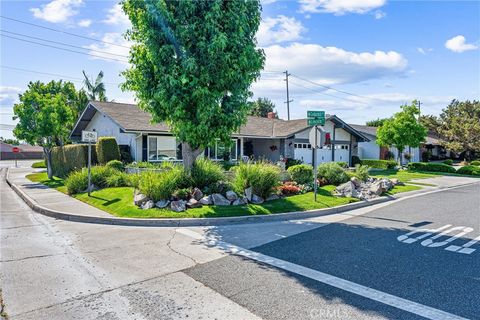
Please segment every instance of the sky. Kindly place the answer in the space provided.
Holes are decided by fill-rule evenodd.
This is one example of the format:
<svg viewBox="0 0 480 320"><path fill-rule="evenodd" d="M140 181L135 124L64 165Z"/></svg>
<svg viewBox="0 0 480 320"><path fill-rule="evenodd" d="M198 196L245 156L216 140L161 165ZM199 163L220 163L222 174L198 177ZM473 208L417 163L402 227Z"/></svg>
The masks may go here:
<svg viewBox="0 0 480 320"><path fill-rule="evenodd" d="M369 120L391 116L402 105L415 99L420 100L422 113L438 115L452 99L467 100L480 100L480 1L398 1L376 0L310 0L288 1L262 0L262 20L257 36L258 45L266 53L266 62L261 78L250 87L255 97L266 97L274 101L280 118L287 119L285 70L289 72L290 119L305 118L307 110L323 110L330 114L335 114L349 123L362 124ZM101 69L104 73L108 99L121 102L135 103L135 93L122 91L119 86L124 80L120 73L128 67L127 59L130 45L122 36L131 24L116 1L61 0L39 1L2 1L0 5L1 53L0 84L0 136L12 138L12 106L31 81L69 80L79 89L83 86L82 69L91 77L95 77Z"/></svg>

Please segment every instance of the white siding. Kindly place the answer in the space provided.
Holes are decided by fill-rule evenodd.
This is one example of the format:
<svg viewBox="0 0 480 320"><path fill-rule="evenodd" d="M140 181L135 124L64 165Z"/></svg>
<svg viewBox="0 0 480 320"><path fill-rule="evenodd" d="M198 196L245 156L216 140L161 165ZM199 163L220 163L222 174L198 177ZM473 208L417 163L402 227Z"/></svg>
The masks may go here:
<svg viewBox="0 0 480 320"><path fill-rule="evenodd" d="M360 159L379 159L380 157L380 147L376 144L376 140L372 139L371 141L367 142L359 142L358 145L358 155Z"/></svg>

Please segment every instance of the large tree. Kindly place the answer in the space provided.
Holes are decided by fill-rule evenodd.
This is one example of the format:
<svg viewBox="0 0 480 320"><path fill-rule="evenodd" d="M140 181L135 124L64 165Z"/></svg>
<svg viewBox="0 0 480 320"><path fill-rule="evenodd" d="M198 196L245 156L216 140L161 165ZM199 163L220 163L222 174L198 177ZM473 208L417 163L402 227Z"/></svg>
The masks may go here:
<svg viewBox="0 0 480 320"><path fill-rule="evenodd" d="M86 75L85 71L81 70L84 76L84 84L87 91L86 92L88 99L93 100L103 101L107 101L106 92L105 86L103 82L103 78L104 76L103 71L100 71L95 80L91 79Z"/></svg>
<svg viewBox="0 0 480 320"><path fill-rule="evenodd" d="M427 129L422 124L418 122L417 118L420 112L417 106L417 101L413 101L411 105L403 105L400 112L395 113L393 117L385 120L383 124L377 129L377 138L376 142L381 146L395 147L398 151L398 160L401 164L401 156L406 147L419 147L422 142L424 142L427 134Z"/></svg>
<svg viewBox="0 0 480 320"><path fill-rule="evenodd" d="M46 84L39 82L30 82L26 91L19 95L19 103L14 105L14 118L19 120L13 132L16 138L24 140L33 145L38 145L43 147L44 154L47 164L48 177L52 179L51 153L53 146L62 145L68 138L73 125L78 107L78 96L73 83L60 81L52 81Z"/></svg>
<svg viewBox="0 0 480 320"><path fill-rule="evenodd" d="M439 117L439 127L438 132L446 148L454 151L460 153L464 152L467 159L471 157L474 152L480 152L480 101L468 101L461 102L457 100L453 100L442 112Z"/></svg>
<svg viewBox="0 0 480 320"><path fill-rule="evenodd" d="M378 119L367 121L366 124L367 126L378 127L382 126L385 122L385 121L389 119L386 118L376 118Z"/></svg>
<svg viewBox="0 0 480 320"><path fill-rule="evenodd" d="M249 115L260 117L267 117L270 112L274 112L275 110L275 105L270 99L266 98L259 98L253 102L249 102L251 110ZM278 118L278 116L275 112L275 118Z"/></svg>
<svg viewBox="0 0 480 320"><path fill-rule="evenodd" d="M249 110L247 100L251 95L249 88L252 82L257 79L264 63L264 52L257 48L255 36L259 26L261 6L258 0L233 1L227 0L193 1L163 0L148 0L144 1L124 0L121 5L132 23L132 29L127 32L127 37L134 42L130 52L130 68L122 73L127 79L122 88L128 90L135 91L139 106L143 109L152 114L152 122L164 122L168 124L172 132L182 143L182 155L185 168L190 169L199 154L216 140L229 141L231 133L236 131L246 120Z"/></svg>

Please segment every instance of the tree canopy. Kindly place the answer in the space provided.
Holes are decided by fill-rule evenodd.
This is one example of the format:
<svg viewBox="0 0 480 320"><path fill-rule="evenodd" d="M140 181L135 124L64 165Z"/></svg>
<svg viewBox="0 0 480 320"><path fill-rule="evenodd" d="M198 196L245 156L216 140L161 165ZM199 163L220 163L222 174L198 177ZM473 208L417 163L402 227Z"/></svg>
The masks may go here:
<svg viewBox="0 0 480 320"><path fill-rule="evenodd" d="M86 95L88 98L90 100L107 101L106 92L105 86L103 82L103 78L104 76L103 71L100 71L95 80L91 79L86 75L85 71L81 70L84 76L84 84L87 91L86 90Z"/></svg>
<svg viewBox="0 0 480 320"><path fill-rule="evenodd" d="M65 82L61 81L52 81L46 84L39 82L30 82L26 91L19 95L19 103L14 105L14 118L19 120L13 132L16 138L23 140L33 145L38 145L43 147L44 152L47 163L47 169L49 177L52 178L51 161L51 151L52 147L63 144L68 138L75 119L78 107L78 96L73 84L69 82Z"/></svg>
<svg viewBox="0 0 480 320"><path fill-rule="evenodd" d="M216 140L229 141L231 133L236 131L245 122L250 110L246 100L252 95L249 89L252 82L258 78L264 63L264 51L257 48L255 36L259 26L261 5L258 0L246 1L213 0L209 1L145 0L147 1L124 0L122 4L124 11L131 21L132 29L127 32L127 37L134 43L130 51L130 68L122 73L127 80L121 88L136 92L139 107L152 114L153 122L164 122L168 124L172 132L182 144L182 154L185 167L189 169L202 150Z"/></svg>
<svg viewBox="0 0 480 320"><path fill-rule="evenodd" d="M367 126L378 127L382 126L386 120L389 120L386 118L376 118L378 119L367 121L366 124Z"/></svg>
<svg viewBox="0 0 480 320"><path fill-rule="evenodd" d="M269 99L267 98L259 98L253 102L249 102L251 110L249 115L260 117L267 117L269 112L275 112L275 104ZM275 113L275 118L278 118L278 115Z"/></svg>
<svg viewBox="0 0 480 320"><path fill-rule="evenodd" d="M400 112L395 113L393 117L385 120L383 124L377 129L377 143L381 146L397 147L399 162L401 159L401 155L406 147L419 147L422 142L424 142L427 134L427 130L423 125L418 122L417 117L420 113L417 105L417 101L413 101L410 105L403 105Z"/></svg>

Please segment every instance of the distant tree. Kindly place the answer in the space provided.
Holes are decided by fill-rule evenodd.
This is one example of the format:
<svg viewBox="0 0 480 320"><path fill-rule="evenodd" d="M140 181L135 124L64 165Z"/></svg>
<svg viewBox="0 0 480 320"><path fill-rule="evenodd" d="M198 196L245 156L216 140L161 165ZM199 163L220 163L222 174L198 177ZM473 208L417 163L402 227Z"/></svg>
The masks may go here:
<svg viewBox="0 0 480 320"><path fill-rule="evenodd" d="M249 103L251 107L250 115L260 117L267 117L269 112L274 112L275 109L275 105L270 99L266 98L259 98L255 101ZM276 112L275 114L275 118L279 118Z"/></svg>
<svg viewBox="0 0 480 320"><path fill-rule="evenodd" d="M419 110L417 106L417 101L413 101L411 105L405 105L401 106L401 111L397 113L391 118L385 120L382 126L379 127L377 131L377 138L376 142L381 146L395 147L398 151L398 161L401 162L401 156L406 147L418 147L424 141L427 134L427 130L423 125L418 122L417 118L419 114Z"/></svg>
<svg viewBox="0 0 480 320"><path fill-rule="evenodd" d="M453 100L442 112L439 117L440 126L438 131L445 147L459 153L464 152L468 161L471 157L474 152L480 152L480 101L465 101L461 102L457 100Z"/></svg>
<svg viewBox="0 0 480 320"><path fill-rule="evenodd" d="M7 144L14 145L19 145L19 140L15 139L0 137L0 141L1 141Z"/></svg>
<svg viewBox="0 0 480 320"><path fill-rule="evenodd" d="M173 133L182 144L183 165L187 170L191 169L196 159L206 147L218 140L231 143L231 135L245 122L250 110L246 100L251 96L250 86L259 76L264 63L264 52L258 48L255 36L261 20L261 8L259 0L232 1L228 0L193 1L162 0L123 0L123 8L132 23L132 29L126 34L134 43L130 51L130 68L122 73L127 80L121 88L135 92L140 107L152 114L153 122L166 122Z"/></svg>
<svg viewBox="0 0 480 320"><path fill-rule="evenodd" d="M419 119L420 123L426 127L428 131L434 133L439 134L439 130L441 125L441 122L439 118L433 115L421 115Z"/></svg>
<svg viewBox="0 0 480 320"><path fill-rule="evenodd" d="M367 121L366 124L367 126L378 127L382 126L386 120L389 120L386 118L376 118L378 119Z"/></svg>
<svg viewBox="0 0 480 320"><path fill-rule="evenodd" d="M107 101L106 92L105 86L103 82L103 78L104 76L103 71L100 71L95 80L91 79L86 75L85 71L82 70L85 79L84 80L84 84L86 89L86 93L89 100L106 101Z"/></svg>
<svg viewBox="0 0 480 320"><path fill-rule="evenodd" d="M42 146L47 165L47 172L50 180L53 176L51 162L51 153L53 146L62 145L68 138L75 119L77 99L77 93L72 83L60 81L52 81L46 84L39 82L30 82L26 91L19 95L20 102L14 105L14 118L19 120L13 132L16 138L23 140L33 145L37 145Z"/></svg>

